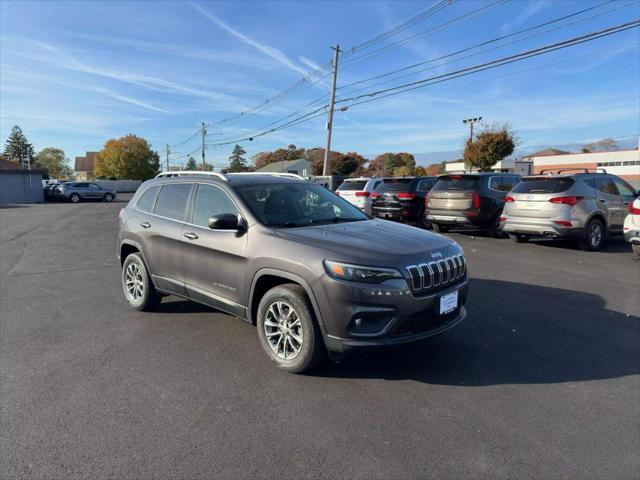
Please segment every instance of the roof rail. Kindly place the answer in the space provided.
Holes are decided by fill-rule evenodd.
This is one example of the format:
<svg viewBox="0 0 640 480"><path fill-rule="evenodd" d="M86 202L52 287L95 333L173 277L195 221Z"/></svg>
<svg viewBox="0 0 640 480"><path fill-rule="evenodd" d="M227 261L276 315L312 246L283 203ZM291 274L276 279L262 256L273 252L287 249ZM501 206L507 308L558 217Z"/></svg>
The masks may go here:
<svg viewBox="0 0 640 480"><path fill-rule="evenodd" d="M293 173L281 172L236 172L233 174L252 175L258 175L279 176L297 179L306 181L307 179L299 175Z"/></svg>
<svg viewBox="0 0 640 480"><path fill-rule="evenodd" d="M580 171L579 173L585 174L594 173L600 173L607 174L606 170L602 168L595 168L591 169L592 171L588 168L581 167L577 168L553 169L545 169L541 170L539 174L545 174L549 175L554 173L558 174L569 171Z"/></svg>
<svg viewBox="0 0 640 480"><path fill-rule="evenodd" d="M171 177L194 176L213 176L221 179L227 181L227 177L221 173L209 171L191 171L167 171L159 173L155 178L167 178Z"/></svg>

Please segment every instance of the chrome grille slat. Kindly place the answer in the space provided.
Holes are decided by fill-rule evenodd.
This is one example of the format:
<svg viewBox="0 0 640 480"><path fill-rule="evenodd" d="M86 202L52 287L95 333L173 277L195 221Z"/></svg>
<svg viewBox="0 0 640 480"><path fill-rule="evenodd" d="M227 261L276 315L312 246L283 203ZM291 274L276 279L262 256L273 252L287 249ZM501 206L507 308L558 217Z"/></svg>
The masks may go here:
<svg viewBox="0 0 640 480"><path fill-rule="evenodd" d="M462 278L466 275L466 264L463 253L430 262L407 266L406 269L409 274L411 283L412 290L416 292L424 292L437 287L445 286Z"/></svg>

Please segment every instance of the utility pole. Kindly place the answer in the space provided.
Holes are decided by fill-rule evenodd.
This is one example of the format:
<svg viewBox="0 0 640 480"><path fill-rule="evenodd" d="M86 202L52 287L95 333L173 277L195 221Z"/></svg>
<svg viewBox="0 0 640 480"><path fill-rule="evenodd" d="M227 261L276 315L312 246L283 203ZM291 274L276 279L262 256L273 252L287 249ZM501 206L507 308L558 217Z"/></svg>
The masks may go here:
<svg viewBox="0 0 640 480"><path fill-rule="evenodd" d="M166 171L169 171L169 162L170 148L168 144L166 146Z"/></svg>
<svg viewBox="0 0 640 480"><path fill-rule="evenodd" d="M473 143L473 133L474 125L475 123L479 123L482 119L482 117L477 117L475 118L464 119L462 124L469 124L470 128L470 134L469 141Z"/></svg>
<svg viewBox="0 0 640 480"><path fill-rule="evenodd" d="M205 159L205 137L207 133L206 128L205 122L202 122L201 135L202 140L201 145L202 166L202 170L204 173L206 164Z"/></svg>
<svg viewBox="0 0 640 480"><path fill-rule="evenodd" d="M340 50L338 43L336 46L332 48L334 51L332 84L329 107L327 126L327 135L326 148L324 153L323 176L327 176L330 171L330 150L331 146L332 124L333 118L335 97L338 66L338 61Z"/></svg>

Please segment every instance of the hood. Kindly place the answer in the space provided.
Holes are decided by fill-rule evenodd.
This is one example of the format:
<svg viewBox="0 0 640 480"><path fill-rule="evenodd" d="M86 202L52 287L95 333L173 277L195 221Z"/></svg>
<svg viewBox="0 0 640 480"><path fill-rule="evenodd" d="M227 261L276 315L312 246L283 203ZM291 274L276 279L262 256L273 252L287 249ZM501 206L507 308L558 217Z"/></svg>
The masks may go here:
<svg viewBox="0 0 640 480"><path fill-rule="evenodd" d="M340 261L352 261L359 259L366 261L373 260L379 265L388 264L392 265L399 260L405 262L415 258L423 258L426 252L439 251L446 255L459 252L459 248L455 242L441 235L414 227L388 221L376 219L372 220L277 230L277 234L282 238L298 243L304 243L334 253L332 259Z"/></svg>

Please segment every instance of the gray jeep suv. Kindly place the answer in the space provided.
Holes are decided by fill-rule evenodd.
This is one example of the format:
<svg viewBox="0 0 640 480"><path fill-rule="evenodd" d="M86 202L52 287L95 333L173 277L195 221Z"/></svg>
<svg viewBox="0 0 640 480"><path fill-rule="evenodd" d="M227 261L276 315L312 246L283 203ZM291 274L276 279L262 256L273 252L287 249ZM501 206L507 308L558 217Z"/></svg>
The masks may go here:
<svg viewBox="0 0 640 480"><path fill-rule="evenodd" d="M257 325L259 341L269 359L283 370L301 372L319 363L327 354L337 359L355 349L398 345L439 334L457 325L466 315L465 304L468 283L465 259L461 248L448 238L408 226L370 217L348 202L323 187L308 181L272 176L231 174L205 177L180 177L150 180L144 183L120 214L118 254L122 267L122 284L125 297L134 309L151 310L164 295L172 294L211 306Z"/></svg>

